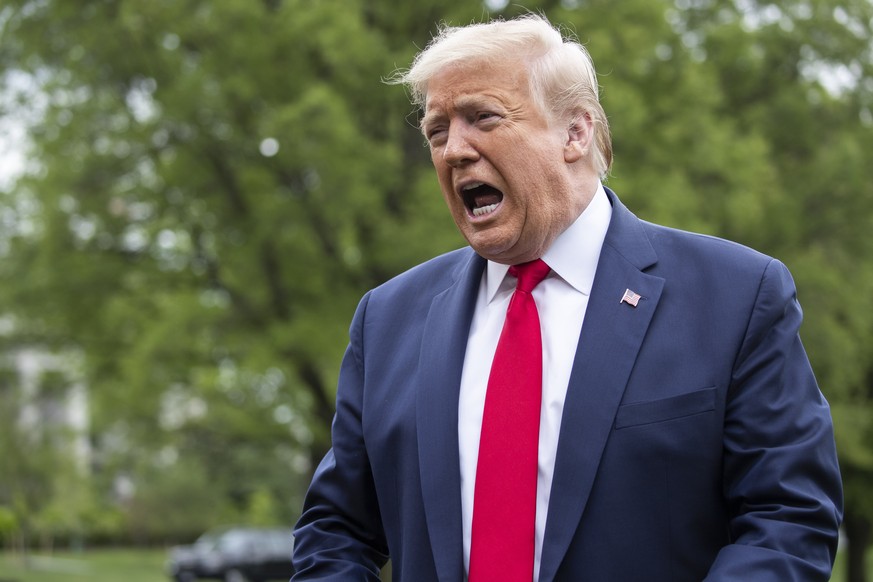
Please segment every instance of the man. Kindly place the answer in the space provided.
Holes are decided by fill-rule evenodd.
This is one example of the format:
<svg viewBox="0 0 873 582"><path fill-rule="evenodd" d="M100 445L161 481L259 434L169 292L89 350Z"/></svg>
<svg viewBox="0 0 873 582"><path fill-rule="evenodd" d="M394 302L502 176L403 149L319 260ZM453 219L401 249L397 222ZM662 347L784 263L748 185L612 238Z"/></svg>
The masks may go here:
<svg viewBox="0 0 873 582"><path fill-rule="evenodd" d="M790 274L780 262L733 243L641 222L601 183L612 157L606 118L600 106L595 72L584 47L565 39L541 17L444 29L403 76L424 113L421 124L448 208L470 247L433 259L367 293L355 314L339 383L332 449L317 469L296 532L294 580L378 580L378 571L390 555L395 581L565 582L828 581L835 553L842 494L828 406L819 391L797 334L802 319Z"/></svg>

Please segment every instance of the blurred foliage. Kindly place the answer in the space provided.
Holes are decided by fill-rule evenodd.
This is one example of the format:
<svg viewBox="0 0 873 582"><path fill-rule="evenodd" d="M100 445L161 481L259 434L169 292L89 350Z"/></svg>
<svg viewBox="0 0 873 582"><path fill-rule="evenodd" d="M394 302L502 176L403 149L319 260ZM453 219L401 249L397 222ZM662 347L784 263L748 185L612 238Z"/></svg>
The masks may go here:
<svg viewBox="0 0 873 582"><path fill-rule="evenodd" d="M532 10L542 12L588 45L601 75L604 105L612 126L617 160L609 184L641 218L737 240L783 259L795 275L807 318L802 333L824 392L832 403L850 514L873 519L873 337L873 313L862 299L873 289L873 163L873 83L871 49L873 6L868 0L787 0L778 4L751 0L541 0L519 5L496 2L351 0L100 1L8 0L0 10L0 115L26 128L26 170L0 192L0 341L5 352L25 347L81 355L80 378L88 390L91 471L60 470L51 448L24 453L14 419L22 391L13 378L0 386L0 456L7 465L0 476L0 503L36 529L107 533L148 541L190 536L207 525L234 520L292 522L311 471L326 449L336 376L349 320L361 293L416 263L463 244L443 206L416 118L402 90L379 81L410 62L441 21L457 24ZM77 494L60 498L62 478Z"/></svg>

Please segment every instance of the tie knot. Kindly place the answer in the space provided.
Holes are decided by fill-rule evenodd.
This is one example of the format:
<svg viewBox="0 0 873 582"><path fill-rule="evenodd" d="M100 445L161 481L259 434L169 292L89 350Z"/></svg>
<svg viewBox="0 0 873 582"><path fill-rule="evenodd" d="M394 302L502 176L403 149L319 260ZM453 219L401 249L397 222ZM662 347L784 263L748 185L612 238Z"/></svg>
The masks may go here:
<svg viewBox="0 0 873 582"><path fill-rule="evenodd" d="M544 261L538 259L533 261L511 266L509 272L518 279L516 288L529 293L547 276L551 269Z"/></svg>

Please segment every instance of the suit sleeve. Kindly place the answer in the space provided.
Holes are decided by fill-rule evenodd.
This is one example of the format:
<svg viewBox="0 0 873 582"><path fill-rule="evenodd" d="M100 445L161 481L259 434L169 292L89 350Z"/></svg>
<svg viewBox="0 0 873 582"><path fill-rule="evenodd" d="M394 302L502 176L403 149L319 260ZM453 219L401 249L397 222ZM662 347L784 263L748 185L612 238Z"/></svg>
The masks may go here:
<svg viewBox="0 0 873 582"><path fill-rule="evenodd" d="M785 266L774 260L765 269L743 343L736 362L726 405L724 435L724 493L731 512L730 527L731 544L721 549L705 581L709 582L828 581L835 555L842 510L842 490L829 407L819 390L798 333L802 318L793 281Z"/></svg>
<svg viewBox="0 0 873 582"><path fill-rule="evenodd" d="M337 395L337 408L332 427L332 447L317 468L306 496L302 515L294 531L295 541L293 560L295 571L292 581L313 580L379 580L381 567L387 562L387 547L381 521L376 493L362 430L363 370L363 325L369 293L360 303L351 326L349 343L341 367Z"/></svg>

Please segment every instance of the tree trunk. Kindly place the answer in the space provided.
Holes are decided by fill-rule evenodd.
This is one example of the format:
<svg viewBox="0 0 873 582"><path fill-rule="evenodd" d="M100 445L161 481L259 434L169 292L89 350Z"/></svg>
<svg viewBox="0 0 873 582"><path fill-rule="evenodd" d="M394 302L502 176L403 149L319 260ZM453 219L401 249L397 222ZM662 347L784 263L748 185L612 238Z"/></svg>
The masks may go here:
<svg viewBox="0 0 873 582"><path fill-rule="evenodd" d="M867 582L868 578L866 570L866 555L871 543L871 534L873 534L873 525L870 520L863 516L847 512L844 518L843 524L848 543L847 548L847 582Z"/></svg>
<svg viewBox="0 0 873 582"><path fill-rule="evenodd" d="M310 479L318 465L327 452L330 446L330 435L329 431L335 410L334 404L321 373L314 363L305 356L306 355L297 356L297 367L300 378L308 388L314 400L314 414L315 418L312 422L318 424L312 428L316 436L310 447ZM326 432L319 435L322 430Z"/></svg>

